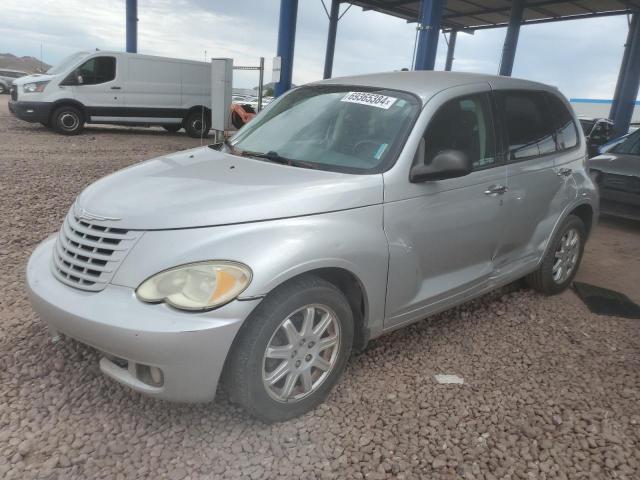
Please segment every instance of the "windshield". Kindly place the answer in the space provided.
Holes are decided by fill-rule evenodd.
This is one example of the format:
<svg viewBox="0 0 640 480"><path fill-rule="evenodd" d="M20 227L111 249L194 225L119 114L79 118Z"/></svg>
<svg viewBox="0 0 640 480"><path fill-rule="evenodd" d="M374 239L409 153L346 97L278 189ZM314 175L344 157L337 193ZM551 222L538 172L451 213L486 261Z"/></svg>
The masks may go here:
<svg viewBox="0 0 640 480"><path fill-rule="evenodd" d="M69 68L86 56L88 54L85 52L78 52L64 58L62 61L55 66L52 67L45 73L53 75L66 72Z"/></svg>
<svg viewBox="0 0 640 480"><path fill-rule="evenodd" d="M392 90L351 86L323 85L297 88L274 102L259 116L240 131L233 140L233 148L248 155L260 153L265 161L289 159L289 165L302 165L312 168L351 173L378 173L395 160L419 111L419 100L409 93Z"/></svg>
<svg viewBox="0 0 640 480"><path fill-rule="evenodd" d="M593 120L579 119L579 121L583 130L583 133L587 136L589 135L595 123L595 121Z"/></svg>
<svg viewBox="0 0 640 480"><path fill-rule="evenodd" d="M640 155L640 130L637 130L631 134L627 137L620 143L614 146L610 151L610 153L626 154L635 155Z"/></svg>

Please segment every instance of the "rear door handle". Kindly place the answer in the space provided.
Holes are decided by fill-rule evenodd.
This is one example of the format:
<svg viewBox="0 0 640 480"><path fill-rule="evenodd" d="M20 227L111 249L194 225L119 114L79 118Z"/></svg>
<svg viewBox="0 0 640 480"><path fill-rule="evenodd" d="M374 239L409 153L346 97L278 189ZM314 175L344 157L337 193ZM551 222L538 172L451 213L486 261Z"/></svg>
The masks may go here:
<svg viewBox="0 0 640 480"><path fill-rule="evenodd" d="M484 192L485 195L501 195L507 192L508 191L508 187L501 185L491 185Z"/></svg>
<svg viewBox="0 0 640 480"><path fill-rule="evenodd" d="M111 89L114 90L121 90L121 87L119 86L112 86Z"/></svg>
<svg viewBox="0 0 640 480"><path fill-rule="evenodd" d="M572 174L572 169L570 168L560 168L557 173L558 176L568 176Z"/></svg>

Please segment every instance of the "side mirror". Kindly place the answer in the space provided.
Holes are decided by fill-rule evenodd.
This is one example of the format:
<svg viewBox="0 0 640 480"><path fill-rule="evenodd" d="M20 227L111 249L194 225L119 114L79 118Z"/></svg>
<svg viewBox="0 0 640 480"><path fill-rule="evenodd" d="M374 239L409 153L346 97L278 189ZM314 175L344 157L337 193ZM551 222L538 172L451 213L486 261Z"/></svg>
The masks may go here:
<svg viewBox="0 0 640 480"><path fill-rule="evenodd" d="M461 177L467 175L472 172L473 166L471 161L467 155L463 152L458 150L444 150L437 154L429 165L421 163L413 166L410 172L410 183L417 183Z"/></svg>

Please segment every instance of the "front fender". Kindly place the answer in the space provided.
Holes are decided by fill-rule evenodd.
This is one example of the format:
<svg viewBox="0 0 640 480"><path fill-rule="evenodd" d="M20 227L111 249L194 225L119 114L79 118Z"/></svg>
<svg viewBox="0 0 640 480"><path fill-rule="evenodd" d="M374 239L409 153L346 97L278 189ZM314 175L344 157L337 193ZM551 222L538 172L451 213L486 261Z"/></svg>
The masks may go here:
<svg viewBox="0 0 640 480"><path fill-rule="evenodd" d="M229 260L242 262L253 270L252 282L240 298L248 298L264 296L287 280L304 273L323 268L339 268L347 270L357 278L365 290L370 331L373 337L381 327L384 314L388 261L388 244L382 228L382 204L330 213L267 221L214 227L145 232L124 260L112 280L113 284L135 288L147 278L165 269L192 262L207 260Z"/></svg>

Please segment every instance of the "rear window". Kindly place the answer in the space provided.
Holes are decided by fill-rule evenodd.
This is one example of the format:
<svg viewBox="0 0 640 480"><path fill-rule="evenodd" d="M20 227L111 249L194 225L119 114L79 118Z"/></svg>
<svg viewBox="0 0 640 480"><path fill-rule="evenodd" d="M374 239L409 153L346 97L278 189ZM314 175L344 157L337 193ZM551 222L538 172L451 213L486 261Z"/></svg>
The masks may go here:
<svg viewBox="0 0 640 480"><path fill-rule="evenodd" d="M572 115L563 102L555 95L551 94L547 94L547 98L551 115L555 122L557 148L560 151L575 147L578 143L578 131Z"/></svg>
<svg viewBox="0 0 640 480"><path fill-rule="evenodd" d="M516 161L551 153L556 150L553 122L547 113L547 106L543 92L523 91L503 91L496 93L499 109L502 113L507 138L509 161Z"/></svg>

